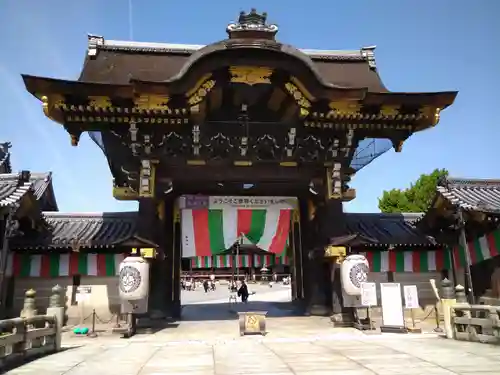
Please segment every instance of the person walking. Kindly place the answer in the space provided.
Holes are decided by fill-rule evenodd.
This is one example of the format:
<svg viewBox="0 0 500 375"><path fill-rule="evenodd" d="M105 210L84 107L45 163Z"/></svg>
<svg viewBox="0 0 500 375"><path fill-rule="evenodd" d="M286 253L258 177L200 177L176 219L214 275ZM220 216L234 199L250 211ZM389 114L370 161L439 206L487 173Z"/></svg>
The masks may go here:
<svg viewBox="0 0 500 375"><path fill-rule="evenodd" d="M242 298L241 299L243 303L247 303L249 295L249 293L247 285L244 280L243 282L242 280L240 288L238 290L238 296Z"/></svg>

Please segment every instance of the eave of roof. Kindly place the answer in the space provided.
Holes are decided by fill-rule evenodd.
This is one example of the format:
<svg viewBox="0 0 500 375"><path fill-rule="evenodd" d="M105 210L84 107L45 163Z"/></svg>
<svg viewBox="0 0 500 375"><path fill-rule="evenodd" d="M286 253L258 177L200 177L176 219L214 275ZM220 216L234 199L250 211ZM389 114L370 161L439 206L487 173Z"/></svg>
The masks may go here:
<svg viewBox="0 0 500 375"><path fill-rule="evenodd" d="M489 214L500 215L500 180L490 179L475 179L453 178L446 178L439 182L436 189L438 195L440 195L452 205L460 207L465 210L470 211L475 211Z"/></svg>
<svg viewBox="0 0 500 375"><path fill-rule="evenodd" d="M403 213L399 214L379 213L346 213L347 234L365 236L363 237L375 240L376 242L368 242L363 246L393 246L397 247L408 246L436 246L438 245L434 238L427 235L413 225L425 214L421 213Z"/></svg>
<svg viewBox="0 0 500 375"><path fill-rule="evenodd" d="M100 36L89 35L89 44L88 48L89 54L93 54L95 49L135 52L140 53L164 53L185 55L189 55L207 46L205 45L169 43L146 42L111 40L107 40ZM368 60L373 58L373 52L377 46L367 46L357 50L331 50L309 49L298 49L314 60L329 60L350 61Z"/></svg>
<svg viewBox="0 0 500 375"><path fill-rule="evenodd" d="M81 248L102 248L113 247L133 237L135 233L138 212L112 212L90 213L76 213L44 212L43 216L50 229L49 232L40 234L34 237L26 236L19 237L12 239L11 248L18 249L73 248L76 244Z"/></svg>
<svg viewBox="0 0 500 375"><path fill-rule="evenodd" d="M31 192L37 200L41 199L51 184L52 178L51 172L46 173L31 173L29 180L24 182L20 181L21 175L20 173L16 173L0 174L0 207L8 207L18 202L27 194Z"/></svg>

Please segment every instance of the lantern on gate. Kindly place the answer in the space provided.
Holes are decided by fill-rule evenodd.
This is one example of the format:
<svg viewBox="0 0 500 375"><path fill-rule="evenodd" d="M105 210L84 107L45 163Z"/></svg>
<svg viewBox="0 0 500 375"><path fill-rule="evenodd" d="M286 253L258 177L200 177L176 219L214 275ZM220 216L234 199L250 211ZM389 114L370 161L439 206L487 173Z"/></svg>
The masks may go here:
<svg viewBox="0 0 500 375"><path fill-rule="evenodd" d="M361 295L361 284L368 281L369 264L365 256L361 255L348 255L344 260L341 265L341 278L342 286L346 294L354 296Z"/></svg>
<svg viewBox="0 0 500 375"><path fill-rule="evenodd" d="M146 298L149 292L149 280L150 266L147 260L141 257L127 257L120 263L119 270L119 294L121 299L129 301L140 300Z"/></svg>

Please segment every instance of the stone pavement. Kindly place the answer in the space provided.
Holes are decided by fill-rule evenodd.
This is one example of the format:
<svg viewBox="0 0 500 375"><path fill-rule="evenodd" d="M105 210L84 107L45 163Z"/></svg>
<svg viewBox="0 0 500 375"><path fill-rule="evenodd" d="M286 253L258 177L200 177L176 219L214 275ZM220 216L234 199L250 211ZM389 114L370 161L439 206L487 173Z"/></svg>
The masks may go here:
<svg viewBox="0 0 500 375"><path fill-rule="evenodd" d="M447 340L433 335L399 335L395 334L367 335L352 329L332 329L323 318L300 318L286 317L269 320L269 333L266 337L256 336L238 337L237 321L197 322L188 322L147 335L137 335L128 340L107 336L95 338L65 339L65 345L68 350L33 361L6 374L45 375L162 375L207 375L267 374L280 375L319 375L323 374L356 375L374 374L387 375L449 374L490 375L500 373L500 348L488 345Z"/></svg>
<svg viewBox="0 0 500 375"><path fill-rule="evenodd" d="M319 375L323 374L356 375L374 374L387 375L444 375L460 374L477 375L500 374L500 347L444 339L432 334L405 335L389 334L367 335L357 330L346 328L333 328L327 317L298 317L282 306L290 292L273 288L273 291L257 293L249 304L228 305L225 299L213 299L185 306L186 313L183 321L146 334L139 334L129 339L122 339L107 333L99 333L98 338L78 337L67 331L63 337L63 344L67 350L35 360L7 373L14 375L160 375L237 375L241 374L264 375ZM240 337L235 313L230 310L243 311L247 309L262 309L270 312L271 317L267 319L267 335Z"/></svg>

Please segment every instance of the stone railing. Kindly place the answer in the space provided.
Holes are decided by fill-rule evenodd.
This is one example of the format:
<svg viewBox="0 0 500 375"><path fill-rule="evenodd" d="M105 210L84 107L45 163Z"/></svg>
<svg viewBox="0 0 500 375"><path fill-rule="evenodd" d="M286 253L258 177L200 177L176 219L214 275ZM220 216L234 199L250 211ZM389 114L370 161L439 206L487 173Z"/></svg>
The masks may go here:
<svg viewBox="0 0 500 375"><path fill-rule="evenodd" d="M476 305L471 305L464 303L459 303L451 306L452 314L452 319L453 335L454 339L494 344L500 344L500 306Z"/></svg>
<svg viewBox="0 0 500 375"><path fill-rule="evenodd" d="M46 315L40 315L37 313L35 300L36 294L35 290L28 290L25 294L24 306L21 312L21 317L3 320L0 320L0 369L6 365L29 359L30 356L34 356L46 354L58 351L61 347L61 342L62 326L64 314L64 309L61 305L62 288L59 286L55 286L52 291Z"/></svg>
<svg viewBox="0 0 500 375"><path fill-rule="evenodd" d="M27 318L18 318L8 319L0 321L0 352L0 369L5 364L12 361L23 360L30 356L44 354L59 351L61 343L61 332L55 316L41 315L38 315Z"/></svg>
<svg viewBox="0 0 500 375"><path fill-rule="evenodd" d="M445 332L447 338L459 340L478 342L494 344L500 344L500 306L481 305L471 304L468 303L464 286L458 285L454 288L450 280L444 279L441 284L440 299L444 314Z"/></svg>

